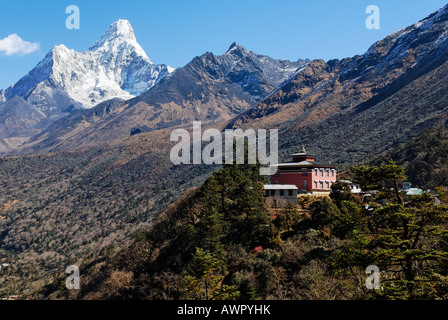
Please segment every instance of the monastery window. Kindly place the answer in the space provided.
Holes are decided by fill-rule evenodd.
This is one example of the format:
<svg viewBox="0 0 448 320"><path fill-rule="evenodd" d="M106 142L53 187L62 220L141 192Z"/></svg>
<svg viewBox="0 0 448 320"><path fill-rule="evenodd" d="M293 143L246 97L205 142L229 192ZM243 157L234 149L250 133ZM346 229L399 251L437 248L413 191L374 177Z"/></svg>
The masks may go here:
<svg viewBox="0 0 448 320"><path fill-rule="evenodd" d="M284 196L284 190L280 190L280 196Z"/></svg>
<svg viewBox="0 0 448 320"><path fill-rule="evenodd" d="M303 189L307 189L308 187L308 181L307 180L303 180L302 183L302 187Z"/></svg>
<svg viewBox="0 0 448 320"><path fill-rule="evenodd" d="M318 181L314 181L315 187L315 189L318 189Z"/></svg>

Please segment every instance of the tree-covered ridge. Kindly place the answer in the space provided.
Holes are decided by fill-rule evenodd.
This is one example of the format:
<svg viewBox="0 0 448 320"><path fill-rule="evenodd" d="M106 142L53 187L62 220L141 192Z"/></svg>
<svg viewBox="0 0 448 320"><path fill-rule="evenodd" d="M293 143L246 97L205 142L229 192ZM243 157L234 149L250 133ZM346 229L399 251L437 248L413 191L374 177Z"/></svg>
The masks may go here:
<svg viewBox="0 0 448 320"><path fill-rule="evenodd" d="M360 227L355 229L348 245L342 251L338 263L346 270L353 268L370 265L376 265L381 272L382 282L380 290L373 291L372 297L383 299L446 299L448 293L447 289L448 281L446 265L448 261L447 241L448 233L448 208L446 204L446 195L441 188L436 188L440 193L437 198L428 193L417 196L408 196L398 187L405 179L405 169L391 161L378 167L364 167L352 168L354 180L364 187L377 191L376 200L382 199L382 205L374 201L365 206Z"/></svg>
<svg viewBox="0 0 448 320"><path fill-rule="evenodd" d="M434 299L445 298L448 292L447 246L448 232L447 225L448 211L445 194L440 194L441 204L437 204L432 196L405 197L400 190L391 187L404 181L404 169L393 163L386 163L378 167L352 168L352 180L378 189L375 197L368 206L351 193L347 185L342 183L335 184L331 195L316 201L308 208L308 215L290 205L274 215L265 204L262 183L257 166L242 165L228 166L210 176L201 188L193 189L166 210L150 230L139 232L131 246L115 252L111 247L95 259L84 262L81 270L85 283L80 292L69 292L63 288L63 275L56 278L53 284L46 287L43 297L89 299L288 299ZM381 290L368 290L366 286L366 267L376 265L381 273Z"/></svg>

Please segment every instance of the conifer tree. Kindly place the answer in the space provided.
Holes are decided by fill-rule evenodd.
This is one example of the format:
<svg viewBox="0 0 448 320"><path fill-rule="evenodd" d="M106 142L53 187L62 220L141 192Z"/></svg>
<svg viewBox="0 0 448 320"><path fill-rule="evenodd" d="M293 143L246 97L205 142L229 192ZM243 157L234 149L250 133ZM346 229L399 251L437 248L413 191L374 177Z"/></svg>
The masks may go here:
<svg viewBox="0 0 448 320"><path fill-rule="evenodd" d="M398 299L415 299L426 298L435 292L435 287L446 287L448 280L446 272L441 271L448 261L448 253L444 250L443 245L448 235L448 207L435 204L434 198L427 194L419 196L407 197L399 190L398 183L404 177L402 168L391 162L380 167L368 167L354 168L355 180L362 185L383 192L378 196L388 197L389 203L384 206L377 206L373 213L365 210L365 221L367 228L356 230L351 244L339 257L345 261L345 265L360 265L365 269L369 264L379 266L382 276L382 289L373 293L375 298Z"/></svg>

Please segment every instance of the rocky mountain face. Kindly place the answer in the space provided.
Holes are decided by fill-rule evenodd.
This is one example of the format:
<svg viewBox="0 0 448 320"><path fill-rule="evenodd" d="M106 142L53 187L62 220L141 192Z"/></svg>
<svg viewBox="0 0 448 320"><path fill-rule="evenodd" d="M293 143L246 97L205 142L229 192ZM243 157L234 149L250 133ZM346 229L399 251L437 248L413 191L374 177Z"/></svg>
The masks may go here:
<svg viewBox="0 0 448 320"><path fill-rule="evenodd" d="M418 135L424 128L444 125L448 114L448 102L446 81L448 73L448 5L419 22L397 32L372 45L365 54L341 60L332 60L327 62L320 60L312 61L306 68L264 100L251 109L232 120L228 127L256 127L263 128L280 127L281 149L285 152L285 157L299 145L305 144L323 159L346 163L373 156Z"/></svg>
<svg viewBox="0 0 448 320"><path fill-rule="evenodd" d="M6 151L18 144L22 143L28 139L28 137L38 133L45 124L47 117L37 108L18 96L16 96L0 105L0 138L0 152Z"/></svg>
<svg viewBox="0 0 448 320"><path fill-rule="evenodd" d="M88 111L84 110L78 111L57 121L41 133L31 138L29 142L16 151L22 153L48 152L107 142L126 137L132 134L151 131L181 125L191 126L193 121L200 120L205 122L220 123L227 121L251 107L268 95L277 87L302 70L310 60L299 60L295 62L273 59L267 56L256 54L233 42L227 52L219 56L208 52L195 58L184 67L178 69L143 94L128 101L112 102L115 108L106 113L100 111L104 116L98 118L97 113L111 102L107 101Z"/></svg>
<svg viewBox="0 0 448 320"><path fill-rule="evenodd" d="M190 123L194 120L212 120L221 121L230 119L244 111L265 97L274 89L306 66L309 60L301 60L294 62L283 60L276 60L266 56L256 54L233 42L227 53L217 56L209 52L195 58L183 68L179 69L170 77L144 94L130 102L130 106L144 106L155 111L158 116L157 123L165 117L159 110L167 107L173 110L178 108L180 113L170 119L163 119L162 126Z"/></svg>

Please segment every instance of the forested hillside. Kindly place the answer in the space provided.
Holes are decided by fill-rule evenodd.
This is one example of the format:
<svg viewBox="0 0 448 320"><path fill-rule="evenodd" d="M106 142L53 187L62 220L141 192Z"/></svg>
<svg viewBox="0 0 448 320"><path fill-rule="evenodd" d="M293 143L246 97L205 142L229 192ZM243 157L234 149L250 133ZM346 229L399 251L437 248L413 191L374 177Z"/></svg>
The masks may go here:
<svg viewBox="0 0 448 320"><path fill-rule="evenodd" d="M70 265L79 263L80 259L91 254L96 255L103 248L113 244L119 247L126 245L136 231L143 227L148 228L155 217L189 188L201 184L206 178L210 169L203 166L196 166L187 169L183 165L173 168L167 151L169 138L160 135L148 134L139 135L112 145L74 151L21 157L0 158L0 264L9 263L8 269L0 270L0 297L37 290L51 278L55 272L60 272Z"/></svg>
<svg viewBox="0 0 448 320"><path fill-rule="evenodd" d="M85 260L81 269L85 285L77 292L65 290L64 275L60 275L39 294L41 298L102 299L197 299L201 300L254 299L304 299L308 300L337 299L439 299L448 297L448 272L446 265L448 206L434 204L434 199L429 196L407 198L397 189L390 188L404 180L404 169L392 163L375 167L352 168L353 179L364 186L375 187L378 191L375 201L384 200L387 205L367 207L351 193L345 184L335 184L330 197L317 198L304 212L291 206L273 212L265 205L264 194L257 167L248 165L228 166L215 173L198 189L193 189L165 211L152 228L138 233L131 246L117 251L111 247L93 260ZM382 283L381 290L367 290L365 270L370 264L380 267ZM446 198L442 193L440 199L446 203Z"/></svg>
<svg viewBox="0 0 448 320"><path fill-rule="evenodd" d="M406 174L409 180L416 186L426 189L432 189L439 186L448 186L448 127L441 127L434 130L427 130L419 137L405 144L399 146L393 151L382 158L391 158L406 168Z"/></svg>

